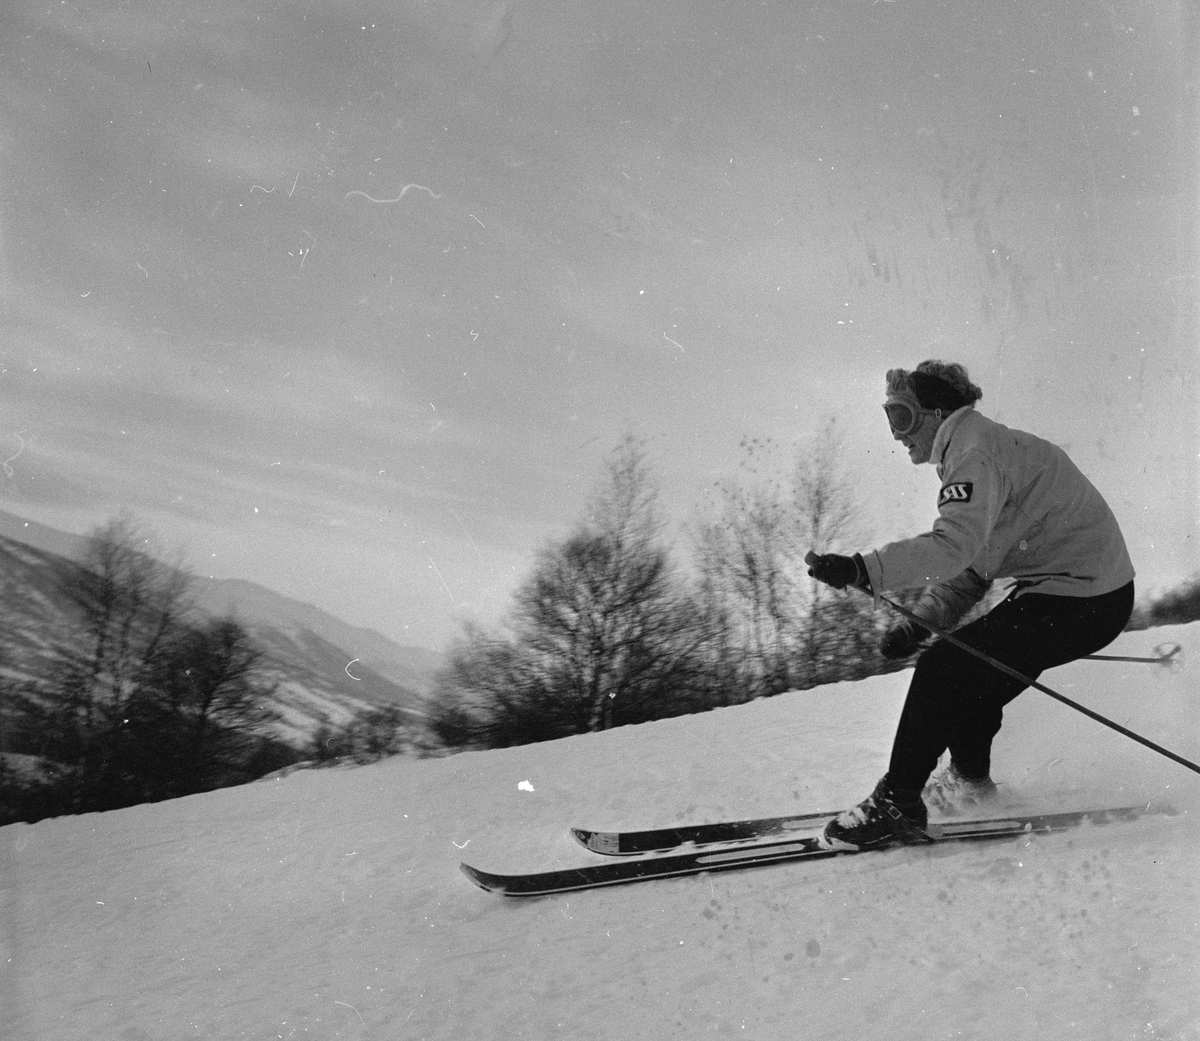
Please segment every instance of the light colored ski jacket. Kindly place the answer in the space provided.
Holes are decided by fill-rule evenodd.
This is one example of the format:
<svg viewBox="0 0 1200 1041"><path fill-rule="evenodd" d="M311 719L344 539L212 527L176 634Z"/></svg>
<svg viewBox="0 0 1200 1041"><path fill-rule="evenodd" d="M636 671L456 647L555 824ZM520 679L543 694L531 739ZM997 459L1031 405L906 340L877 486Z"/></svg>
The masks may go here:
<svg viewBox="0 0 1200 1041"><path fill-rule="evenodd" d="M888 544L862 556L873 588L878 592L928 586L914 613L943 628L950 628L985 595L995 579L1016 579L1017 591L1079 597L1097 596L1119 589L1134 579L1134 570L1117 520L1101 494L1057 445L993 421L967 406L953 412L936 432L930 456L941 480L938 502L939 515L930 532Z"/></svg>

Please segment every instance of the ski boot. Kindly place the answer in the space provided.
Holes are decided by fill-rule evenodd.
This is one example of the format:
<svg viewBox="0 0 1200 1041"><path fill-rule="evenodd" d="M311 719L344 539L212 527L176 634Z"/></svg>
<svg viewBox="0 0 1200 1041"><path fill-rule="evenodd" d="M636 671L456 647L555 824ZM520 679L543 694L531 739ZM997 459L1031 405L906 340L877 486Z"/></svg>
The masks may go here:
<svg viewBox="0 0 1200 1041"><path fill-rule="evenodd" d="M818 839L819 845L824 849L854 851L874 849L897 844L925 844L933 841L926 831L928 815L925 807L918 796L913 803L905 800L898 804L896 794L882 778L868 797L856 806L844 812L828 823Z"/></svg>
<svg viewBox="0 0 1200 1041"><path fill-rule="evenodd" d="M969 812L975 808L993 801L997 798L997 785L987 776L980 778L968 778L961 773L952 759L942 771L933 775L927 783L922 793L922 799L931 808L943 816L954 816Z"/></svg>

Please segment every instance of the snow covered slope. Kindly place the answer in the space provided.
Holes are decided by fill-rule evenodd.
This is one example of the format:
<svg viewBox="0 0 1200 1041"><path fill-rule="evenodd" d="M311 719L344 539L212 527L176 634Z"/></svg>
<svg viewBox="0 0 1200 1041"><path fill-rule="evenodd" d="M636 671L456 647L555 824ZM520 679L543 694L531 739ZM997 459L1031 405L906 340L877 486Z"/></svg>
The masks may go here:
<svg viewBox="0 0 1200 1041"><path fill-rule="evenodd" d="M564 866L590 859L565 836L570 824L644 826L842 805L865 794L882 770L908 675L899 673L694 716L534 746L431 760L396 759L361 769L309 772L154 806L0 829L0 1034L10 1041L241 1039L660 1039L716 1036L763 1039L1200 1039L1200 778L1032 691L1012 706L994 758L1007 799L1035 809L1169 801L1181 812L1060 835L978 845L889 852L643 884L531 901L507 901L472 888L457 869L461 859L501 869ZM1200 758L1199 626L1125 634L1113 650L1141 654L1165 639L1183 643L1187 664L1177 674L1152 666L1081 662L1046 674L1044 682L1191 757Z"/></svg>

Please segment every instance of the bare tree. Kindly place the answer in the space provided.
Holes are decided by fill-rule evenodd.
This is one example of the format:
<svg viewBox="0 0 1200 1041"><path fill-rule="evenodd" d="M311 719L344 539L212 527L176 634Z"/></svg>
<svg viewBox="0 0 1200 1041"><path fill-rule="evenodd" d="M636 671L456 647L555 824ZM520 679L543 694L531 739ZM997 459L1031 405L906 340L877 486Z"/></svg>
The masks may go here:
<svg viewBox="0 0 1200 1041"><path fill-rule="evenodd" d="M422 740L411 724L411 717L396 704L360 709L350 720L336 727L324 721L313 738L306 758L321 763L351 760L360 765L395 755L407 750L422 748Z"/></svg>
<svg viewBox="0 0 1200 1041"><path fill-rule="evenodd" d="M63 590L74 611L71 632L56 647L55 666L40 692L51 704L53 758L73 763L74 803L79 810L106 789L126 786L119 775L131 701L159 664L170 640L192 609L188 597L189 575L162 563L141 548L148 542L128 516L110 522L92 534L84 562Z"/></svg>
<svg viewBox="0 0 1200 1041"><path fill-rule="evenodd" d="M518 590L506 638L474 630L454 647L438 688L443 708L436 727L446 737L496 744L555 737L692 710L702 701L699 647L703 641L687 598L661 542L655 489L640 441L627 437L614 452L603 482L588 506L587 517L568 538L540 552L530 579Z"/></svg>
<svg viewBox="0 0 1200 1041"><path fill-rule="evenodd" d="M854 493L848 478L842 438L835 416L827 417L817 435L801 449L794 472L793 497L798 552L850 552L861 548L859 541L864 535ZM801 615L801 634L798 665L806 686L826 681L830 678L853 678L874 671L877 630L870 601L854 590L837 592L811 578L806 580Z"/></svg>
<svg viewBox="0 0 1200 1041"><path fill-rule="evenodd" d="M147 773L157 773L172 794L198 791L241 780L248 747L279 715L270 705L273 688L260 680L264 659L245 628L231 616L179 627L153 665L130 707L130 718Z"/></svg>
<svg viewBox="0 0 1200 1041"><path fill-rule="evenodd" d="M699 527L695 541L696 557L709 610L724 619L729 631L727 638L737 654L740 682L752 697L778 693L792 686L799 604L796 520L783 481L766 470L777 450L772 441L743 440L742 481L724 481L717 486L718 501L714 515Z"/></svg>
<svg viewBox="0 0 1200 1041"><path fill-rule="evenodd" d="M149 544L127 516L97 529L80 566L62 571L57 592L64 610L60 637L25 664L26 677L12 696L22 750L41 759L43 779L35 800L46 812L76 812L109 808L201 790L248 779L256 761L278 757L284 750L260 731L274 717L268 706L270 690L258 680L262 661L248 634L234 619L196 619L188 593L191 577L181 567L164 563L146 551Z"/></svg>
<svg viewBox="0 0 1200 1041"><path fill-rule="evenodd" d="M855 548L849 544L857 535L854 495L847 479L837 421L830 417L811 440L800 447L788 477L782 478L770 469L779 450L771 441L744 440L743 480L720 483L715 515L699 527L696 539L697 560L709 609L729 627L728 642L738 656L741 681L756 696L775 694L792 687L808 687L874 664L863 655L874 631L869 602L827 592L806 576L802 555L809 549Z"/></svg>
<svg viewBox="0 0 1200 1041"><path fill-rule="evenodd" d="M628 531L619 531L610 536L595 532L581 532L543 556L533 578L518 594L515 628L520 642L535 661L540 662L547 686L564 705L575 705L576 729L596 730L609 728L618 718L626 722L649 717L652 701L672 698L687 669L689 642L677 640L684 621L675 602L666 552L661 548L626 538Z"/></svg>
<svg viewBox="0 0 1200 1041"><path fill-rule="evenodd" d="M567 708L555 700L547 689L545 672L530 652L511 636L492 633L478 626L467 626L463 635L450 646L447 665L439 674L433 698L434 708L430 726L433 735L448 747L501 747L552 739L575 732Z"/></svg>

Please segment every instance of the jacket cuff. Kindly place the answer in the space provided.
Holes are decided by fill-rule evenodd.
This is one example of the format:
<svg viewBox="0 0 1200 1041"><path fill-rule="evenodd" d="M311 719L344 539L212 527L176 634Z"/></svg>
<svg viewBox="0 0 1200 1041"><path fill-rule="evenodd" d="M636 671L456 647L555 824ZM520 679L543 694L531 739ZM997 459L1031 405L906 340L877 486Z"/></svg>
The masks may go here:
<svg viewBox="0 0 1200 1041"><path fill-rule="evenodd" d="M873 596L874 606L878 608L883 587L882 567L876 550L864 555L856 554L855 559L861 569L865 571L869 584L867 589Z"/></svg>

